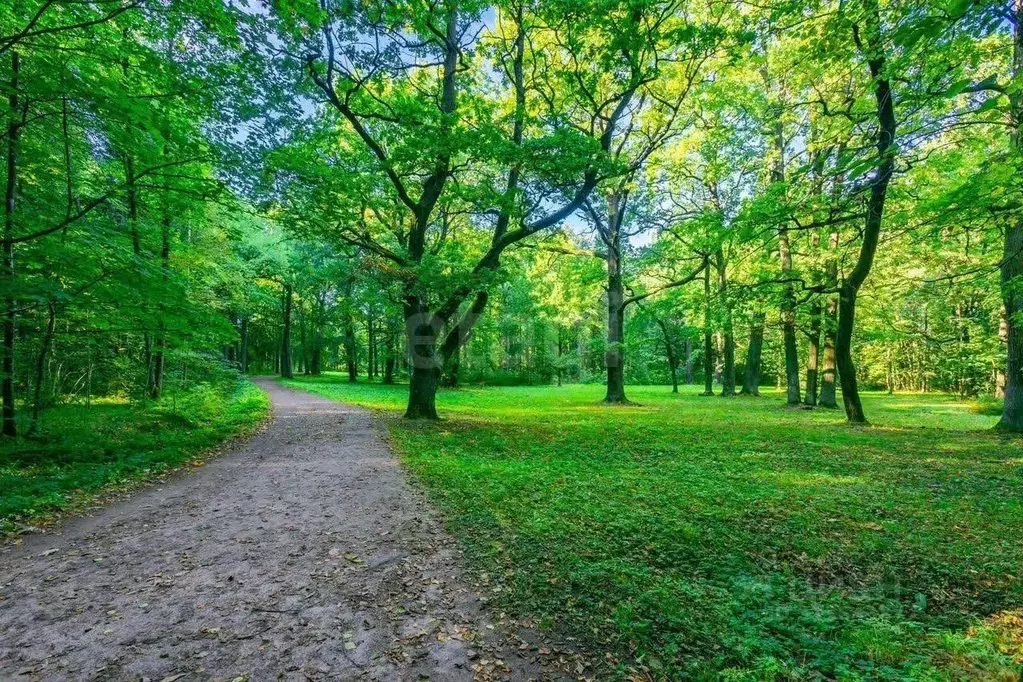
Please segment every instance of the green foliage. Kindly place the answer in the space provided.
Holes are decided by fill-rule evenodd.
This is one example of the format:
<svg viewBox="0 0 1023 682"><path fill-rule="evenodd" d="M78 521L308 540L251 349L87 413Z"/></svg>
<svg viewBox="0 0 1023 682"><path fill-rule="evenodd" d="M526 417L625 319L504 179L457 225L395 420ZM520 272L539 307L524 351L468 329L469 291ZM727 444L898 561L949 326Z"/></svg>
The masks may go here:
<svg viewBox="0 0 1023 682"><path fill-rule="evenodd" d="M453 530L463 539L499 607L578 636L598 651L614 653L623 679L629 670L645 670L656 679L805 680L813 679L904 680L1012 679L1019 674L1019 626L1011 626L1013 610L1023 603L1022 549L1016 529L1023 521L1023 445L987 433L995 418L972 413L963 403L936 395L866 396L874 428L849 430L836 412L785 410L777 393L760 400L699 398L692 389L673 397L662 388L633 387L630 394L641 406L615 409L598 406L599 388L572 386L561 388L463 389L438 396L449 419L430 426L390 420L392 439L403 459L445 511ZM294 382L294 386L394 414L403 406L405 387L348 384L329 377Z"/></svg>
<svg viewBox="0 0 1023 682"><path fill-rule="evenodd" d="M17 531L32 523L82 507L98 496L164 475L171 469L189 464L200 465L203 454L226 439L251 432L270 412L266 394L249 382L226 381L216 385L201 383L181 393L149 406L132 405L122 399L107 399L90 406L79 404L52 408L43 414L38 437L0 444L0 534Z"/></svg>

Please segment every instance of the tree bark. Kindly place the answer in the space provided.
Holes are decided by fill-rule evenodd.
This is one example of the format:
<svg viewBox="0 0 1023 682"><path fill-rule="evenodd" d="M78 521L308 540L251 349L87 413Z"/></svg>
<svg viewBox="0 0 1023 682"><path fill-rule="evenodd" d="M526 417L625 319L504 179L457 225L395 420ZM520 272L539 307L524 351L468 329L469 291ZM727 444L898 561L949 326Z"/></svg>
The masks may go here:
<svg viewBox="0 0 1023 682"><path fill-rule="evenodd" d="M1023 430L1023 330L1021 320L1023 313L1023 219L1017 219L1006 227L1003 258L1001 266L1001 285L1006 333L1006 363L1003 411L998 425L999 429L1018 432ZM1015 17L1013 49L1013 76L1017 81L1023 73L1023 1L1016 0L1014 9ZM1013 130L1012 141L1017 150L1023 150L1023 94L1017 89L1011 93L1011 111Z"/></svg>
<svg viewBox="0 0 1023 682"><path fill-rule="evenodd" d="M283 326L280 359L280 373L283 378L293 379L291 337L291 323L293 299L293 289L291 284L284 284L283 309Z"/></svg>
<svg viewBox="0 0 1023 682"><path fill-rule="evenodd" d="M352 315L347 314L345 324L345 350L348 378L349 382L355 383L358 379L358 364L356 338L354 327L354 321Z"/></svg>
<svg viewBox="0 0 1023 682"><path fill-rule="evenodd" d="M718 274L718 291L722 304L724 312L723 328L722 333L723 339L722 343L723 359L721 382L722 386L720 396L725 397L731 397L736 395L735 354L735 347L734 332L731 305L729 298L727 276L723 250L719 248L716 254L716 262Z"/></svg>
<svg viewBox="0 0 1023 682"><path fill-rule="evenodd" d="M605 354L605 362L607 374L607 384L604 402L610 404L628 404L624 386L624 364L625 360L624 339L624 318L625 298L622 271L622 251L621 226L624 215L624 208L625 197L621 194L612 193L607 199L608 209L607 223L601 235L606 248L607 292L607 344Z"/></svg>
<svg viewBox="0 0 1023 682"><path fill-rule="evenodd" d="M678 370L679 360L670 332L668 325L661 318L656 318L657 323L662 331L665 345L666 355L670 373L672 385L672 392L678 394Z"/></svg>
<svg viewBox="0 0 1023 682"><path fill-rule="evenodd" d="M165 371L166 323L165 318L166 306L161 299L159 307L159 316L158 331L155 341L155 350L152 363L152 380L150 390L150 398L157 401L162 393ZM161 223L161 250L160 254L161 266L161 277L164 291L168 289L170 278L170 219L169 208L165 199L164 213Z"/></svg>
<svg viewBox="0 0 1023 682"><path fill-rule="evenodd" d="M386 331L385 352L385 363L383 383L386 385L390 385L394 383L394 372L396 364L394 337L395 336L391 320L389 319Z"/></svg>
<svg viewBox="0 0 1023 682"><path fill-rule="evenodd" d="M244 374L248 374L248 316L242 316L240 323L240 336L239 359L240 370Z"/></svg>
<svg viewBox="0 0 1023 682"><path fill-rule="evenodd" d="M762 356L764 334L765 314L759 311L754 314L746 360L744 379L740 395L760 397L759 388L761 378Z"/></svg>
<svg viewBox="0 0 1023 682"><path fill-rule="evenodd" d="M713 335L711 326L710 279L710 269L708 260L705 256L704 265L704 304L704 356L703 360L704 372L704 392L700 395L707 396L713 396L714 354Z"/></svg>
<svg viewBox="0 0 1023 682"><path fill-rule="evenodd" d="M693 341L691 337L687 336L685 342L685 366L684 366L687 386L695 383L693 355Z"/></svg>
<svg viewBox="0 0 1023 682"><path fill-rule="evenodd" d="M2 398L2 427L0 431L4 437L14 438L17 434L13 383L16 310L16 302L13 296L13 287L15 274L13 232L16 203L18 146L20 123L17 119L20 106L19 95L20 56L16 50L11 52L11 87L9 97L9 122L7 130L7 174L5 192L5 219L3 239L3 276L8 292L5 302L6 308L3 325L3 343L2 378L0 382L0 394Z"/></svg>
<svg viewBox="0 0 1023 682"><path fill-rule="evenodd" d="M28 431L28 435L34 435L38 429L39 418L42 408L42 389L44 380L46 359L51 347L54 334L56 313L56 306L53 301L49 301L47 322L36 363L36 367L31 421Z"/></svg>
<svg viewBox="0 0 1023 682"><path fill-rule="evenodd" d="M836 362L842 389L844 405L848 421L852 423L867 423L858 391L856 372L852 354L852 344L857 296L871 269L881 232L887 191L894 171L894 147L896 124L890 82L884 74L886 60L880 34L881 26L877 0L867 0L867 13L866 44L862 43L857 29L854 34L859 47L866 57L873 81L878 125L876 144L879 164L871 187L860 251L854 268L842 284L839 296L839 315L836 336Z"/></svg>
<svg viewBox="0 0 1023 682"><path fill-rule="evenodd" d="M823 358L819 405L826 408L837 408L836 379L837 370L835 348L835 337L837 326L838 304L838 298L832 294L827 299L823 323ZM837 287L838 275L836 258L832 257L828 263L828 284L829 288ZM837 249L839 236L837 231L833 231L830 240L830 244L833 255Z"/></svg>
<svg viewBox="0 0 1023 682"><path fill-rule="evenodd" d="M821 320L822 310L819 298L815 298L810 308L809 348L806 369L806 389L804 403L808 406L816 406L818 398L818 379L819 349L821 337Z"/></svg>

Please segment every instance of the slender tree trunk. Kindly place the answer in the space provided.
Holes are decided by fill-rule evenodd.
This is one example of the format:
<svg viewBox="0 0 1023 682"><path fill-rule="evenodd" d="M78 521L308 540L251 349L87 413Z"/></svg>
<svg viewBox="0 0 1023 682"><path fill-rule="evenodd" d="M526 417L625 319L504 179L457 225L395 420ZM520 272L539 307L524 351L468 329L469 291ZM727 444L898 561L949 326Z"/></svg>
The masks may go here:
<svg viewBox="0 0 1023 682"><path fill-rule="evenodd" d="M165 317L166 306L161 299L159 307L159 314L158 331L155 341L155 351L153 355L152 383L150 389L150 398L157 401L160 397L163 389L165 369L166 325ZM168 289L170 278L170 219L169 208L165 199L164 214L161 225L161 250L160 254L161 266L161 275L164 291Z"/></svg>
<svg viewBox="0 0 1023 682"><path fill-rule="evenodd" d="M672 384L672 393L678 393L678 369L679 361L668 325L661 318L655 318L662 332Z"/></svg>
<svg viewBox="0 0 1023 682"><path fill-rule="evenodd" d="M31 421L28 431L28 435L34 435L38 429L39 418L42 408L42 391L45 373L46 359L51 348L54 334L56 313L56 306L53 301L49 301L47 322L39 353L37 357L34 387L34 391Z"/></svg>
<svg viewBox="0 0 1023 682"><path fill-rule="evenodd" d="M685 342L685 365L684 365L686 381L687 386L695 383L694 366L693 341L691 337L687 336Z"/></svg>
<svg viewBox="0 0 1023 682"><path fill-rule="evenodd" d="M304 297L300 297L298 307L298 313L300 337L299 372L307 376L310 375L311 367L311 363L309 357L309 349L307 329L307 319L305 302Z"/></svg>
<svg viewBox="0 0 1023 682"><path fill-rule="evenodd" d="M828 294L826 302L823 323L823 358L819 405L826 408L838 408L837 399L836 384L837 374L835 350L835 335L837 327L838 299L836 295ZM839 242L839 231L833 230L829 239L829 247L831 254L827 264L827 283L830 290L838 285L837 259L836 254Z"/></svg>
<svg viewBox="0 0 1023 682"><path fill-rule="evenodd" d="M448 388L458 388L460 377L460 367L461 351L460 347L455 349L447 364L447 372L444 378L444 385Z"/></svg>
<svg viewBox="0 0 1023 682"><path fill-rule="evenodd" d="M346 316L345 333L345 350L349 383L357 382L358 378L358 366L356 338L354 326L354 320L350 314Z"/></svg>
<svg viewBox="0 0 1023 682"><path fill-rule="evenodd" d="M1023 315L1023 220L1017 219L1006 226L1003 260L1001 267L1001 285L1005 316L1007 361L1006 366L1003 411L998 427L1010 431L1023 431L1023 324L1020 319ZM1016 0L1014 8L1015 18L1014 31L1013 74L1017 82L1023 73L1023 1ZM1011 94L1011 110L1013 130L1013 143L1017 150L1023 150L1023 94L1017 89Z"/></svg>
<svg viewBox="0 0 1023 682"><path fill-rule="evenodd" d="M818 376L819 350L821 335L821 304L819 299L815 299L810 308L810 318L809 341L806 375L806 382L805 405L810 406L816 406L818 398Z"/></svg>
<svg viewBox="0 0 1023 682"><path fill-rule="evenodd" d="M2 397L2 427L0 431L4 437L16 438L15 404L13 383L16 304L13 294L14 274L14 217L16 205L18 148L20 124L17 117L20 107L19 96L20 57L17 51L11 51L11 87L9 97L9 121L7 131L7 174L5 192L5 219L3 241L3 277L8 293L5 300L6 309L3 326L3 344L2 379L0 383L0 393Z"/></svg>
<svg viewBox="0 0 1023 682"><path fill-rule="evenodd" d="M284 285L283 308L283 323L282 338L280 358L280 373L283 378L293 378L291 338L292 311L293 301L293 286L289 283Z"/></svg>
<svg viewBox="0 0 1023 682"><path fill-rule="evenodd" d="M887 191L894 171L894 148L896 125L890 82L884 75L886 60L880 34L880 18L876 0L867 0L866 56L873 80L878 123L877 144L879 163L867 204L867 212L860 251L854 268L841 286L839 300L839 316L836 334L836 362L841 384L847 420L852 423L866 423L866 418L858 391L857 379L852 353L852 336L854 328L857 296L871 269L881 232Z"/></svg>
<svg viewBox="0 0 1023 682"><path fill-rule="evenodd" d="M790 282L785 282L781 307L781 312L787 393L787 404L797 406L800 402L800 391L798 353L796 331L796 299L794 285ZM775 125L774 140L776 157L771 179L778 184L785 181L785 147L784 128L780 115ZM789 278L793 269L790 240L787 226L783 223L778 229L778 242L780 263L783 279Z"/></svg>
<svg viewBox="0 0 1023 682"><path fill-rule="evenodd" d="M723 360L721 380L722 387L720 396L725 397L731 397L736 395L735 352L734 332L731 305L729 298L726 268L723 251L719 248L716 254L716 260L718 275L718 290L724 311L722 348L723 352Z"/></svg>
<svg viewBox="0 0 1023 682"><path fill-rule="evenodd" d="M624 386L624 364L625 360L624 339L624 286L622 276L622 248L620 227L624 209L624 197L613 193L608 199L608 223L603 237L607 251L606 259L607 275L607 346L605 354L605 361L607 373L607 388L604 402L611 404L628 404Z"/></svg>
<svg viewBox="0 0 1023 682"><path fill-rule="evenodd" d="M322 372L322 361L324 341L323 334L323 328L325 321L325 296L322 292L318 292L316 296L316 312L312 321L313 327L313 344L310 362L311 364L311 374L318 377Z"/></svg>
<svg viewBox="0 0 1023 682"><path fill-rule="evenodd" d="M373 324L373 312L370 308L369 312L366 316L366 353L368 354L366 360L366 376L370 379L376 378L376 330Z"/></svg>
<svg viewBox="0 0 1023 682"><path fill-rule="evenodd" d="M710 278L711 276L709 264L705 257L704 278L704 356L703 360L704 370L704 389L703 396L713 396L714 360L714 351L711 314Z"/></svg>
<svg viewBox="0 0 1023 682"><path fill-rule="evenodd" d="M1000 365L995 368L995 389L994 393L995 399L1004 399L1006 388L1006 373L1004 367ZM1007 351L1008 341L1008 325L1006 313L1004 305L1000 322L999 337L1001 344Z"/></svg>
<svg viewBox="0 0 1023 682"><path fill-rule="evenodd" d="M759 311L754 314L751 330L750 339L747 354L743 384L740 394L759 398L759 387L761 378L762 356L764 333L765 316L763 312Z"/></svg>
<svg viewBox="0 0 1023 682"><path fill-rule="evenodd" d="M392 321L389 319L386 331L385 352L385 368L383 382L386 386L394 383L394 372L396 364L394 337L395 337Z"/></svg>
<svg viewBox="0 0 1023 682"><path fill-rule="evenodd" d="M244 375L248 373L248 316L242 316L240 323L240 333L239 362L241 371Z"/></svg>

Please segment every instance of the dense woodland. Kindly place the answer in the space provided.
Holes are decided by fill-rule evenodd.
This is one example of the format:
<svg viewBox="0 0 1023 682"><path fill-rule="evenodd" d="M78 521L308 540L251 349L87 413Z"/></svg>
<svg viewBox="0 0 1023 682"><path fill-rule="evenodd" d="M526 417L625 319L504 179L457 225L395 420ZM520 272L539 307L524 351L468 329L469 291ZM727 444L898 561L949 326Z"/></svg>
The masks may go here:
<svg viewBox="0 0 1023 682"><path fill-rule="evenodd" d="M114 395L144 404L232 372L294 374L345 371L352 381L409 382L409 418L435 418L435 392L459 384L604 382L607 403L628 403L628 384L703 384L707 395L758 395L761 384L784 386L789 404L843 408L850 422L867 421L859 390L939 391L1003 402L1002 428L1023 430L1023 132L1023 3L904 0L733 2L725 0L551 0L533 3L396 0L242 3L199 0L16 0L0 5L0 90L3 96L2 434L32 435L47 407Z"/></svg>

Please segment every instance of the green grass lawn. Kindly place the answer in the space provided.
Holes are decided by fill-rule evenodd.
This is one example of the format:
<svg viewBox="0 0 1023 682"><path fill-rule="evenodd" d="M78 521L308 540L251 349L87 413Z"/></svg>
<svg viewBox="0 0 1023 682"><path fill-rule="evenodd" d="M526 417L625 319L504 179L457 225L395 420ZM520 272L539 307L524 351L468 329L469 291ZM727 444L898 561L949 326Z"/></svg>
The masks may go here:
<svg viewBox="0 0 1023 682"><path fill-rule="evenodd" d="M490 584L500 607L584 640L594 651L610 653L621 677L640 673L654 679L786 680L791 679L884 679L889 680L1018 679L1023 648L1023 444L988 432L998 418L970 412L965 404L940 395L867 395L864 404L874 427L849 427L837 411L788 409L775 391L760 399L701 398L689 387L676 397L663 387L632 387L628 395L642 406L610 408L599 405L602 386L467 388L442 393L437 401L445 420L435 424L401 422L406 387L348 383L339 376L290 381L292 386L385 411L395 446L467 546L474 567Z"/></svg>
<svg viewBox="0 0 1023 682"><path fill-rule="evenodd" d="M39 437L0 444L0 535L16 532L29 523L48 520L57 513L78 508L103 493L159 475L194 458L228 438L254 429L269 412L269 401L262 391L246 381L218 389L202 385L174 400L169 399L145 409L117 400L101 401L89 407L82 405L55 407L41 413Z"/></svg>

